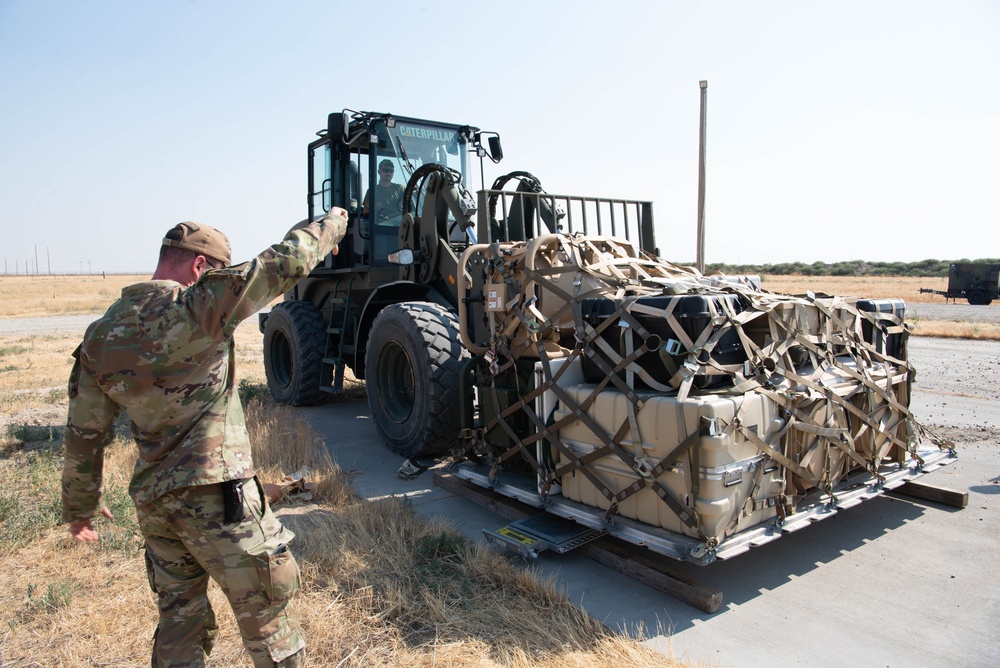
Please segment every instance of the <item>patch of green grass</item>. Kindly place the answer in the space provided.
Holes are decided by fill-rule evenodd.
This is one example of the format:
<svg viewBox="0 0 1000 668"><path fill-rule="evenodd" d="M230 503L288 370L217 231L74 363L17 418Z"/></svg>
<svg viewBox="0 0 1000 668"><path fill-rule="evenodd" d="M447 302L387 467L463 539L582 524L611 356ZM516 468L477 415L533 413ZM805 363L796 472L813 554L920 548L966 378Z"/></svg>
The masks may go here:
<svg viewBox="0 0 1000 668"><path fill-rule="evenodd" d="M467 551L468 545L466 539L456 532L448 531L434 534L420 536L415 542L413 551L415 580L421 588L434 591L446 586L446 582L458 580L460 589L464 590L465 578L461 571L462 555Z"/></svg>
<svg viewBox="0 0 1000 668"><path fill-rule="evenodd" d="M238 387L238 393L242 403L245 407L249 402L256 400L262 402L270 399L270 394L266 384L254 382L244 378L240 380Z"/></svg>
<svg viewBox="0 0 1000 668"><path fill-rule="evenodd" d="M25 467L28 473L28 480L33 491L46 490L54 485L58 495L61 482L62 466L61 450L50 447L46 447L27 453Z"/></svg>
<svg viewBox="0 0 1000 668"><path fill-rule="evenodd" d="M6 511L0 513L0 552L13 551L37 538L53 528L61 521L61 485L62 463L57 448L48 447L28 452L17 453L15 458L3 458L0 474L5 484L5 491L0 504Z"/></svg>
<svg viewBox="0 0 1000 668"><path fill-rule="evenodd" d="M0 494L0 523L5 522L10 518L15 516L20 508L20 504L16 493L12 491L2 491Z"/></svg>
<svg viewBox="0 0 1000 668"><path fill-rule="evenodd" d="M129 555L136 555L142 548L144 543L138 523L133 503L127 489L121 485L107 484L104 491L104 502L113 515L111 520L100 519L102 525L99 529L99 546L102 551L115 552L123 552Z"/></svg>
<svg viewBox="0 0 1000 668"><path fill-rule="evenodd" d="M19 505L17 513L0 522L0 551L12 551L28 544L56 526L61 520L61 499L57 498L53 499L42 500L37 503Z"/></svg>
<svg viewBox="0 0 1000 668"><path fill-rule="evenodd" d="M0 346L0 358L8 356L22 354L30 351L31 349L27 347L16 345L6 345L4 346Z"/></svg>
<svg viewBox="0 0 1000 668"><path fill-rule="evenodd" d="M27 598L16 620L10 620L14 623L26 623L39 614L54 613L69 606L79 589L79 585L73 581L62 580L46 584L44 591L39 592L40 586L32 583L27 586Z"/></svg>
<svg viewBox="0 0 1000 668"><path fill-rule="evenodd" d="M0 479L5 479L6 491L0 492L0 553L13 551L44 535L62 522L61 482L62 464L61 447L45 447L29 452L18 452L14 457L1 458ZM100 536L99 546L103 551L123 552L129 555L137 554L143 543L134 508L126 485L106 481L104 489L104 501L114 516L110 521L99 516L94 522Z"/></svg>
<svg viewBox="0 0 1000 668"><path fill-rule="evenodd" d="M42 425L18 424L8 425L8 436L13 439L24 442L41 441L51 441L61 440L61 429L57 427Z"/></svg>

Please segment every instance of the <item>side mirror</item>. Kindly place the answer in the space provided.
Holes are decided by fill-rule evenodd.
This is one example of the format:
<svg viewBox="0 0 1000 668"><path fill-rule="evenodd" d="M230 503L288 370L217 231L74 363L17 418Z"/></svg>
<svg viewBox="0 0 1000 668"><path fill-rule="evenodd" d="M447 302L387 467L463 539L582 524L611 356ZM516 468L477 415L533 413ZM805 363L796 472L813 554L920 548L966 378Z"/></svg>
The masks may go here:
<svg viewBox="0 0 1000 668"><path fill-rule="evenodd" d="M347 109L342 112L342 137L347 138L350 134L350 130L351 114Z"/></svg>
<svg viewBox="0 0 1000 668"><path fill-rule="evenodd" d="M499 136L497 135L488 137L488 142L490 158L494 163L498 163L503 157L503 153Z"/></svg>
<svg viewBox="0 0 1000 668"><path fill-rule="evenodd" d="M473 137L473 147L477 156L480 158L488 156L494 163L498 163L503 157L503 153L500 141L499 134L494 132L480 132L475 133ZM482 140L485 136L488 148L483 146Z"/></svg>

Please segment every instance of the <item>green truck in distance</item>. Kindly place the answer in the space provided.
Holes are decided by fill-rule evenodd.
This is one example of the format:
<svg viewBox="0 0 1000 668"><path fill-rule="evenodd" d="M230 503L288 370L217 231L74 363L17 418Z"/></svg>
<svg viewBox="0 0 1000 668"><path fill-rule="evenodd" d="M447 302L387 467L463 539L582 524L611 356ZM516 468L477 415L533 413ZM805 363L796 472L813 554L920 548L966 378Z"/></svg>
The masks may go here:
<svg viewBox="0 0 1000 668"><path fill-rule="evenodd" d="M954 300L964 298L972 305L989 305L997 297L1000 290L1000 264L974 263L953 263L950 265L948 286L946 291L935 290L928 288L921 288L920 293L926 293L939 294Z"/></svg>

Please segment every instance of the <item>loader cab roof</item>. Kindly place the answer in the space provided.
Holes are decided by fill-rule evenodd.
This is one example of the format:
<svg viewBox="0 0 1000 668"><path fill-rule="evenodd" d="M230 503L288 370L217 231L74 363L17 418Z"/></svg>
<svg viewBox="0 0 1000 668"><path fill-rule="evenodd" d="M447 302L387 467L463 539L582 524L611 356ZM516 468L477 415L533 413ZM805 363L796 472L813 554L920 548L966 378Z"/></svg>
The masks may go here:
<svg viewBox="0 0 1000 668"><path fill-rule="evenodd" d="M415 170L423 165L433 163L445 166L461 173L463 182L470 186L470 144L478 128L466 125L460 125L407 117L398 117L386 113L346 111L329 115L327 134L351 145L352 149L371 155L375 160L390 159L401 167L399 175L404 183Z"/></svg>

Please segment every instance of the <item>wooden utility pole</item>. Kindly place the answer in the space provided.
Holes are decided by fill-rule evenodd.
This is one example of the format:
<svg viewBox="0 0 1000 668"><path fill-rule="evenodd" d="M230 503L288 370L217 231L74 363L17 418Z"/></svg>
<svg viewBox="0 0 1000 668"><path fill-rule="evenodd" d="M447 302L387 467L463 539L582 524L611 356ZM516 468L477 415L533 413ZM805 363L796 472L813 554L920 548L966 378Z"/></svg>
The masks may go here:
<svg viewBox="0 0 1000 668"><path fill-rule="evenodd" d="M699 162L698 206L696 264L698 271L704 273L705 269L705 210L706 149L707 131L707 94L708 82L704 79L700 84L700 127Z"/></svg>

